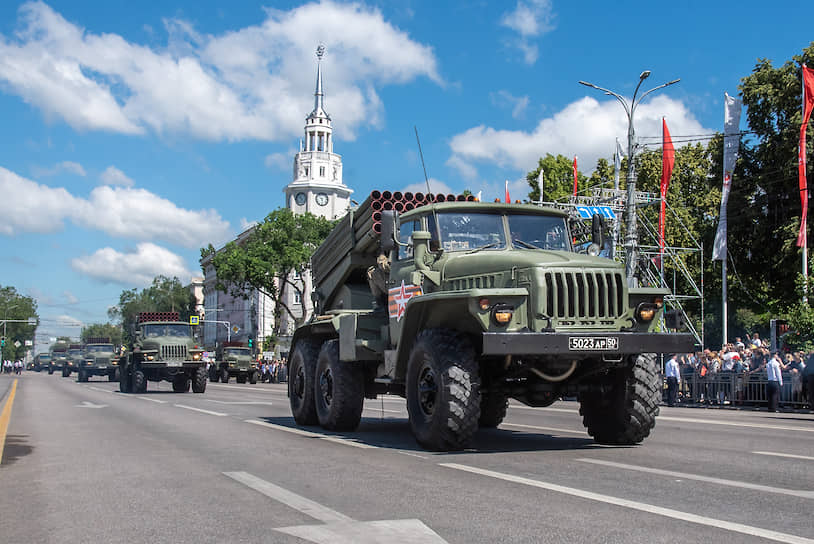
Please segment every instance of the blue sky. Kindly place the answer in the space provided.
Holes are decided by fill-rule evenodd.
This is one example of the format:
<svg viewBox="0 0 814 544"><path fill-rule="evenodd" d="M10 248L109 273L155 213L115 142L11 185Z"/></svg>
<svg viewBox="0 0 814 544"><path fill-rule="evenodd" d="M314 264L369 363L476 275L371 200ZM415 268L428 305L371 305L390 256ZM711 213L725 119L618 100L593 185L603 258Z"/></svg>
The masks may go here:
<svg viewBox="0 0 814 544"><path fill-rule="evenodd" d="M413 128L418 126L429 174L437 189L484 191L484 197L500 196L506 178L517 197L525 195L523 177L545 153L577 155L582 172L590 172L598 157L612 157L616 136L625 141L626 119L618 102L576 82L584 79L629 97L643 69L653 71L643 90L679 77L681 82L648 98L636 112L638 136L658 136L663 115L674 138L722 130L724 91L736 95L738 83L762 57L781 64L810 44L812 36L804 2L682 2L651 4L627 1L594 3L521 0L482 2L220 2L214 0L142 2L60 0L46 3L0 2L0 210L0 282L37 298L43 323L40 335L79 334L77 325L106 321L106 312L124 288L144 287L155 274L178 275L184 282L199 274L199 248L211 242L217 246L284 203L282 189L291 179L293 155L312 105L318 43L328 49L323 64L326 109L334 119L335 151L343 156L344 179L360 202L373 188L402 189L424 183Z"/></svg>

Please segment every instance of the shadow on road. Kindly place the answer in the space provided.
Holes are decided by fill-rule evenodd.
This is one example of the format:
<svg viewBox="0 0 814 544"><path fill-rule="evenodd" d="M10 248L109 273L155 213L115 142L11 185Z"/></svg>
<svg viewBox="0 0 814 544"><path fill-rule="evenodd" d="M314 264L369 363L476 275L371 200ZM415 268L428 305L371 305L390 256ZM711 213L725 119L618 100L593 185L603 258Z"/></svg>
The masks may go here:
<svg viewBox="0 0 814 544"><path fill-rule="evenodd" d="M28 435L7 435L2 458L0 461L0 465L6 465L14 463L19 459L32 453L34 448L34 447L28 444Z"/></svg>
<svg viewBox="0 0 814 544"><path fill-rule="evenodd" d="M389 418L385 419L363 418L359 428L352 432L329 432L318 426L300 426L295 423L293 417L256 417L260 421L289 428L306 431L327 437L341 438L376 447L424 453L430 455L446 455L482 453L496 453L538 451L586 450L608 448L597 444L591 438L569 437L537 432L523 432L504 429L482 429L476 435L471 447L459 452L429 452L417 444L411 433L409 422L406 418Z"/></svg>

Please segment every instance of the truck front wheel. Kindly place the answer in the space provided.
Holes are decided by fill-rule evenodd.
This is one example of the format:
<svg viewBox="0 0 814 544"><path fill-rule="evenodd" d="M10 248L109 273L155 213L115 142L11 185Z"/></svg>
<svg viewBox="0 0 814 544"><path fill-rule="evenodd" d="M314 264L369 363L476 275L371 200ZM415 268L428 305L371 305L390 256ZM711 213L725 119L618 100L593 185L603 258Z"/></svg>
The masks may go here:
<svg viewBox="0 0 814 544"><path fill-rule="evenodd" d="M251 372L249 376L249 383L252 384L256 384L258 380L258 376L259 374L256 370L252 372Z"/></svg>
<svg viewBox="0 0 814 544"><path fill-rule="evenodd" d="M220 376L222 384L223 383L228 383L229 379L229 373L227 369L226 368L222 368L220 372Z"/></svg>
<svg viewBox="0 0 814 544"><path fill-rule="evenodd" d="M133 373L132 382L132 393L145 393L147 389L147 382L145 374L141 370L137 370Z"/></svg>
<svg viewBox="0 0 814 544"><path fill-rule="evenodd" d="M407 405L411 427L418 443L428 449L436 451L459 450L467 446L477 430L480 414L480 385L474 349L466 337L455 332L442 329L428 329L419 334L411 351L407 371Z"/></svg>
<svg viewBox="0 0 814 544"><path fill-rule="evenodd" d="M187 393L190 389L190 381L186 374L176 374L173 379L172 382L173 391L176 393Z"/></svg>
<svg viewBox="0 0 814 544"><path fill-rule="evenodd" d="M660 399L659 381L654 354L631 355L632 364L622 369L611 371L608 376L610 388L603 393L597 392L584 393L580 395L580 413L583 417L583 423L597 443L612 445L630 445L639 443L647 437L655 425L655 419L659 412L658 404Z"/></svg>
<svg viewBox="0 0 814 544"><path fill-rule="evenodd" d="M193 393L204 393L206 389L207 380L207 376L206 369L202 366L197 368L192 378L192 389Z"/></svg>
<svg viewBox="0 0 814 544"><path fill-rule="evenodd" d="M358 365L352 362L343 362L339 360L339 345L337 340L329 340L323 344L318 357L316 370L315 393L316 411L320 425L327 430L336 431L349 431L357 428L361 419L364 400L364 376Z"/></svg>
<svg viewBox="0 0 814 544"><path fill-rule="evenodd" d="M314 396L315 388L314 384L315 380L316 365L319 351L319 345L316 341L306 339L297 343L289 362L290 368L288 384L288 392L292 414L297 424L302 425L314 425L318 423Z"/></svg>

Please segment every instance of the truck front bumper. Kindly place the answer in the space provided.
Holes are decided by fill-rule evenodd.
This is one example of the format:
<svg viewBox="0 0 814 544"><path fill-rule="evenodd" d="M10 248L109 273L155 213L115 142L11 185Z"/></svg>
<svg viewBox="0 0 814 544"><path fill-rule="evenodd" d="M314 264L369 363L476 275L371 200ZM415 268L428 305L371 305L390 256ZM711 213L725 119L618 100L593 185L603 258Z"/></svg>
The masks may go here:
<svg viewBox="0 0 814 544"><path fill-rule="evenodd" d="M548 333L522 332L507 332L505 333L483 333L483 355L555 355L583 357L601 355L652 353L687 353L695 350L695 339L690 333L642 333L620 332L571 333L557 332Z"/></svg>

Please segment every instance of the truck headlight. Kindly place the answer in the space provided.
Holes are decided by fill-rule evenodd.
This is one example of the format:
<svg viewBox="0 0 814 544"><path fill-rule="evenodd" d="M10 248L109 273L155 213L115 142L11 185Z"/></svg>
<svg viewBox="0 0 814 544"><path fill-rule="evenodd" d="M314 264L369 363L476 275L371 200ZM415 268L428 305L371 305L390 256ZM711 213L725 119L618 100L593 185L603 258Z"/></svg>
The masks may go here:
<svg viewBox="0 0 814 544"><path fill-rule="evenodd" d="M513 315L513 307L503 304L498 304L493 308L492 313L492 317L495 323L499 325L505 325L511 322Z"/></svg>
<svg viewBox="0 0 814 544"><path fill-rule="evenodd" d="M156 358L152 355L148 355L145 357L147 361L152 361Z"/></svg>
<svg viewBox="0 0 814 544"><path fill-rule="evenodd" d="M637 320L644 323L652 321L656 314L656 313L660 306L653 303L643 302L638 305L636 309L635 315Z"/></svg>
<svg viewBox="0 0 814 544"><path fill-rule="evenodd" d="M193 360L197 361L201 359L201 354L199 353L194 353L192 357Z"/></svg>

